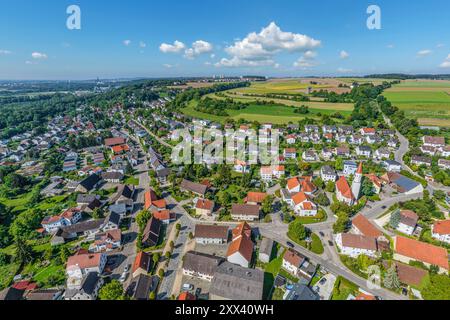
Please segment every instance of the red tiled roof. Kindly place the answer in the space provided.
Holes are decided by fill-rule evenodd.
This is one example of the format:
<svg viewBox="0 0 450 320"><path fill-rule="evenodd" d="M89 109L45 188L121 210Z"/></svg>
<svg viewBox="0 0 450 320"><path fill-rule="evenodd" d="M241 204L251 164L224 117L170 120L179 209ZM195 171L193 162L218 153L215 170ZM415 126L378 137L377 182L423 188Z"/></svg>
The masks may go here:
<svg viewBox="0 0 450 320"><path fill-rule="evenodd" d="M313 193L317 189L315 185L308 179L306 179L302 181L301 184L302 191L308 193Z"/></svg>
<svg viewBox="0 0 450 320"><path fill-rule="evenodd" d="M245 197L245 202L260 203L262 203L265 199L267 196L267 194L266 193L256 192L249 192L247 195L246 199Z"/></svg>
<svg viewBox="0 0 450 320"><path fill-rule="evenodd" d="M435 246L430 244L407 238L398 236L395 239L395 252L403 256L408 257L415 260L424 262L432 265L436 265L445 269L449 271L448 255L447 250L443 248Z"/></svg>
<svg viewBox="0 0 450 320"><path fill-rule="evenodd" d="M377 300L375 296L368 294L360 293L359 295L355 297L355 300L365 300L370 301Z"/></svg>
<svg viewBox="0 0 450 320"><path fill-rule="evenodd" d="M226 256L228 257L238 252L248 261L250 262L252 258L253 251L254 245L252 241L249 237L245 236L242 236L232 242L228 248L227 254Z"/></svg>
<svg viewBox="0 0 450 320"><path fill-rule="evenodd" d="M151 260L150 262L151 255L144 252L139 252L134 260L133 269L132 268L133 273L140 268L148 272L150 265Z"/></svg>
<svg viewBox="0 0 450 320"><path fill-rule="evenodd" d="M433 232L442 235L446 235L450 234L450 220L445 220L443 221L438 221L434 223L433 228Z"/></svg>
<svg viewBox="0 0 450 320"><path fill-rule="evenodd" d="M287 181L287 186L289 190L291 190L299 186L300 184L299 180L297 179L299 178L292 178Z"/></svg>
<svg viewBox="0 0 450 320"><path fill-rule="evenodd" d="M374 226L367 218L362 215L358 215L353 219L352 224L364 235L368 237L378 238L379 237L383 235L383 233Z"/></svg>
<svg viewBox="0 0 450 320"><path fill-rule="evenodd" d="M105 146L110 147L112 146L124 144L127 141L123 138L119 137L114 137L116 138L111 138L105 139Z"/></svg>
<svg viewBox="0 0 450 320"><path fill-rule="evenodd" d="M337 181L336 186L337 190L346 198L350 199L354 199L351 189L345 177L343 176Z"/></svg>
<svg viewBox="0 0 450 320"><path fill-rule="evenodd" d="M240 223L236 228L235 227L232 231L233 240L240 236L245 236L249 238L251 237L252 231L251 227L250 226L247 222L242 222L244 223Z"/></svg>
<svg viewBox="0 0 450 320"><path fill-rule="evenodd" d="M348 234L342 234L342 244L344 247L355 248L363 249L368 250L377 251L377 244L375 238L363 236L361 235L357 235L346 233Z"/></svg>
<svg viewBox="0 0 450 320"><path fill-rule="evenodd" d="M68 261L67 262L67 268L74 267L72 266L77 266L81 268L82 269L96 267L100 265L100 261L102 256L103 255L99 253L91 254L87 253L89 254L79 252L77 255L69 257Z"/></svg>
<svg viewBox="0 0 450 320"><path fill-rule="evenodd" d="M207 210L212 211L214 206L214 202L206 199L199 199L196 204L196 209Z"/></svg>
<svg viewBox="0 0 450 320"><path fill-rule="evenodd" d="M174 214L169 211L171 210L164 210L160 211L156 211L152 212L154 218L163 221L165 221L174 219Z"/></svg>
<svg viewBox="0 0 450 320"><path fill-rule="evenodd" d="M37 283L34 283L28 280L24 280L14 283L12 286L13 288L19 290L24 290L29 291L33 290L37 288Z"/></svg>
<svg viewBox="0 0 450 320"><path fill-rule="evenodd" d="M192 294L188 292L184 292L180 294L178 298L179 301L196 300L195 296Z"/></svg>
<svg viewBox="0 0 450 320"><path fill-rule="evenodd" d="M309 200L308 196L303 192L298 192L300 193L296 193L293 197L292 195L292 199L295 205L297 205L305 201Z"/></svg>
<svg viewBox="0 0 450 320"><path fill-rule="evenodd" d="M283 258L284 260L297 267L300 267L303 261L304 261L304 257L297 252L293 250L287 250Z"/></svg>
<svg viewBox="0 0 450 320"><path fill-rule="evenodd" d="M114 146L113 145L112 150L115 154L119 154L123 152L129 151L130 149L128 145L116 145L118 146Z"/></svg>

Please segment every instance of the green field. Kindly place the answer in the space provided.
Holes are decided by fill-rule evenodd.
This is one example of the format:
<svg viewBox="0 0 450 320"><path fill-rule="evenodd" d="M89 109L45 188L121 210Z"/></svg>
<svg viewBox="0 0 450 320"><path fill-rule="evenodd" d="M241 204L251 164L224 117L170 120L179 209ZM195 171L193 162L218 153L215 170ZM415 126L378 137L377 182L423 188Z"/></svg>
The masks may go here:
<svg viewBox="0 0 450 320"><path fill-rule="evenodd" d="M407 116L417 118L421 125L433 125L437 126L450 127L450 81L442 81L408 80L401 83L388 90L384 93L385 97L396 106L406 112Z"/></svg>
<svg viewBox="0 0 450 320"><path fill-rule="evenodd" d="M312 118L318 118L318 114L332 114L339 111L344 116L349 115L352 111L340 111L336 109L327 109L323 108L324 103L318 103L322 105L322 109L316 108L309 108L310 114L305 115L294 113L295 107L290 106L268 105L259 105L253 104L242 110L227 110L228 116L218 116L199 112L194 109L197 102L193 100L188 107L181 110L184 114L197 118L205 119L221 123L223 123L230 118L235 120L244 119L250 122L257 121L261 123L267 122L275 124L287 124L290 122L294 122L299 121L307 117ZM328 104L332 106L333 104Z"/></svg>

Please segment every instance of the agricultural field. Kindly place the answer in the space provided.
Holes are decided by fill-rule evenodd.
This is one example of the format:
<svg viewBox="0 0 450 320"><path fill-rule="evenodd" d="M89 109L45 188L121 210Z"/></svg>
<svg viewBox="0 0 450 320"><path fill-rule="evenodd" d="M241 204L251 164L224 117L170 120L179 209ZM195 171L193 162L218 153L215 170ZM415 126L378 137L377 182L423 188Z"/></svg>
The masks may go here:
<svg viewBox="0 0 450 320"><path fill-rule="evenodd" d="M276 94L308 94L308 88L312 88L314 90L319 90L321 89L330 91L334 91L338 93L349 92L351 88L340 88L338 84L347 84L344 82L336 79L328 78L298 78L294 79L273 79L262 82L253 82L250 87L231 90L232 92L236 92L248 94L269 94L267 93Z"/></svg>
<svg viewBox="0 0 450 320"><path fill-rule="evenodd" d="M450 127L450 81L432 80L407 80L393 87L385 92L384 96L396 106L405 111L407 115L418 119L420 125Z"/></svg>
<svg viewBox="0 0 450 320"><path fill-rule="evenodd" d="M319 114L332 114L338 111L343 115L346 116L350 114L353 107L351 104L346 108L340 107L344 110L333 109L334 104L326 103L308 102L302 104L310 106L309 111L310 113L305 115L296 113L294 112L297 107L293 106L267 105L260 105L252 104L244 110L227 110L228 116L219 116L203 113L195 110L196 101L192 101L187 108L182 109L182 112L187 115L198 118L205 119L221 123L223 124L227 119L231 118L235 120L244 119L251 122L256 121L263 123L267 122L275 124L287 124L291 122L299 121L308 117L311 118L319 118ZM245 100L246 103L252 100Z"/></svg>
<svg viewBox="0 0 450 320"><path fill-rule="evenodd" d="M319 118L324 114L330 115L338 112L344 116L349 116L353 110L353 104L349 103L326 103L320 98L312 98L311 101L304 102L291 100L249 96L251 94L261 95L270 93L283 94L305 94L308 90L308 86L315 89L334 90L342 89L347 90L349 88L337 88L340 82L333 79L275 79L264 82L254 82L250 87L244 88L234 89L217 94L213 93L205 96L214 99L222 100L230 98L237 102L250 103L250 106L241 110L226 110L229 116L220 116L203 113L195 110L196 102L192 101L186 108L182 109L183 113L190 116L209 120L222 123L231 118L235 120L244 119L248 121L269 122L275 124L287 124L291 122L296 122L306 118ZM296 108L300 108L302 106L306 106L310 109L308 114L303 114L295 113ZM262 105L256 104L256 100L268 102L272 102L274 104ZM310 81L318 82L312 86Z"/></svg>

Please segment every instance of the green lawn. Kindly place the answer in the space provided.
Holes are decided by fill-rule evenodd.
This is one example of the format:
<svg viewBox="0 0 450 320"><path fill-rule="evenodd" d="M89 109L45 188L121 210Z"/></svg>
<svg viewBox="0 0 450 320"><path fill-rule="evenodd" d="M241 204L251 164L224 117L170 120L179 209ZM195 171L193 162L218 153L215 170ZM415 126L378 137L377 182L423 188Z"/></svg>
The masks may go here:
<svg viewBox="0 0 450 320"><path fill-rule="evenodd" d="M19 265L15 263L11 263L3 266L0 266L0 290L8 286L11 282L19 270Z"/></svg>
<svg viewBox="0 0 450 320"><path fill-rule="evenodd" d="M311 236L312 240L311 247L310 249L312 252L320 255L324 253L324 248L319 236L313 233Z"/></svg>
<svg viewBox="0 0 450 320"><path fill-rule="evenodd" d="M333 291L331 300L346 300L349 295L351 294L356 295L359 289L357 285L344 278L340 276L338 276Z"/></svg>
<svg viewBox="0 0 450 320"><path fill-rule="evenodd" d="M132 185L137 186L139 185L139 179L134 177L127 177L129 178L125 179L124 184L128 185Z"/></svg>

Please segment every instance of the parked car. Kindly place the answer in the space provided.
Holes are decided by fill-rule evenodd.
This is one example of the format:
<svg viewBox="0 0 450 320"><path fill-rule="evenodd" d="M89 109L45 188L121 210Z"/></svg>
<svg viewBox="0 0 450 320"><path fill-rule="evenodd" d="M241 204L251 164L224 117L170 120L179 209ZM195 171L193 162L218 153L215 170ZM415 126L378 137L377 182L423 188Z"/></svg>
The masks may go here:
<svg viewBox="0 0 450 320"><path fill-rule="evenodd" d="M293 245L295 244L290 243L292 242L287 242L287 245L292 248L296 247Z"/></svg>
<svg viewBox="0 0 450 320"><path fill-rule="evenodd" d="M322 278L319 283L320 285L324 285L327 281L327 279L326 278Z"/></svg>
<svg viewBox="0 0 450 320"><path fill-rule="evenodd" d="M126 281L128 274L127 272L124 272L119 279L119 281L123 283L124 282Z"/></svg>
<svg viewBox="0 0 450 320"><path fill-rule="evenodd" d="M192 284L185 283L182 287L183 291L190 291L194 289L194 286Z"/></svg>
<svg viewBox="0 0 450 320"><path fill-rule="evenodd" d="M124 272L125 273L129 272L129 271L131 267L131 266L129 263L126 267L125 265Z"/></svg>

